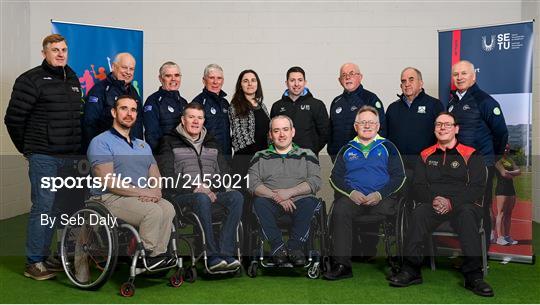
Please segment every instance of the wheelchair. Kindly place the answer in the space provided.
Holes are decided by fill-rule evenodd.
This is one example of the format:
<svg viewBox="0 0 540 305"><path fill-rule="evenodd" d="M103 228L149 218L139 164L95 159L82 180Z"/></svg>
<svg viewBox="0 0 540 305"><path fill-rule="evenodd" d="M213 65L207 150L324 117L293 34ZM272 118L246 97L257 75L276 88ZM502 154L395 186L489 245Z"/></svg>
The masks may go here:
<svg viewBox="0 0 540 305"><path fill-rule="evenodd" d="M319 203L318 209L311 220L309 237L305 244L304 252L307 256L306 264L302 268L307 269L307 276L311 279L316 279L320 277L324 267L323 258L326 257L327 249L327 242L326 238L327 232L326 221L327 217L326 208L326 204L322 198L316 198ZM279 265L273 263L269 254L265 252L265 242L262 236L262 232L261 227L254 214L252 220L248 226L249 237L247 237L248 243L248 248L251 253L250 262L249 266L246 272L249 277L256 278L259 266L265 268L296 268L290 263ZM288 232L292 224L292 218L286 214L277 219L277 223L283 232Z"/></svg>
<svg viewBox="0 0 540 305"><path fill-rule="evenodd" d="M399 273L403 262L404 240L408 222L408 217L411 209L407 199L403 194L399 193L394 195L395 207L395 213L392 215L378 215L368 214L356 216L353 220L353 226L372 224L377 227L377 231L369 232L359 232L356 229L353 235L353 241L360 235L378 236L383 241L386 260L387 264L390 268L388 276ZM334 206L333 204L329 213L327 225L329 229L328 240L328 245L332 250L333 239L333 235L330 229L331 228L332 214ZM325 258L325 268L329 271L331 267L329 258Z"/></svg>
<svg viewBox="0 0 540 305"><path fill-rule="evenodd" d="M172 287L180 287L184 281L182 259L178 254L176 243L176 230L173 224L169 247L169 251L174 260L165 266L157 268L150 268L147 263L147 255L139 234L135 227L117 218L118 223L113 225L108 220L113 219L112 215L103 204L98 201L90 199L85 202L85 207L75 212L69 219L69 223L64 227L61 240L60 251L61 259L65 273L70 281L79 288L87 290L96 290L103 286L111 276L120 258L126 259L129 263L129 279L120 286L120 295L127 297L133 296L135 292L134 280L136 276L142 273L161 274L165 273L171 269L176 268L176 272L168 279Z"/></svg>
<svg viewBox="0 0 540 305"><path fill-rule="evenodd" d="M241 274L242 267L238 267L230 270L209 270L208 261L206 238L200 218L189 207L180 205L175 202L171 201L176 211L176 225L177 231L183 231L177 235L180 240L184 241L188 248L189 257L191 262L190 266L185 271L185 280L191 283L195 282L198 277L196 263L202 260L204 265L204 273L212 275ZM226 214L226 210L222 205L212 205L212 224L214 228L214 236L219 236L219 230L222 224L221 220ZM243 231L242 222L240 221L236 230L235 249L237 259L242 263L241 246L243 238ZM191 228L190 232L187 231Z"/></svg>

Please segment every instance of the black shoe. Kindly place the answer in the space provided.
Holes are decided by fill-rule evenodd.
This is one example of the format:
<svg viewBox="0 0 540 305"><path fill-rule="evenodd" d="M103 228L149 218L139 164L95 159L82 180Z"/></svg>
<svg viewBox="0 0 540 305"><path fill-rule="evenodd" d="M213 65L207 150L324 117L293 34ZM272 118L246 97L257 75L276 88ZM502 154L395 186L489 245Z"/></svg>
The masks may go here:
<svg viewBox="0 0 540 305"><path fill-rule="evenodd" d="M353 276L352 272L352 268L341 264L336 264L333 269L326 272L323 276L324 279L329 280L339 280L343 279L350 278Z"/></svg>
<svg viewBox="0 0 540 305"><path fill-rule="evenodd" d="M304 266L306 263L306 259L304 254L302 250L298 249L294 250L290 250L291 253L289 255L289 261L295 266Z"/></svg>
<svg viewBox="0 0 540 305"><path fill-rule="evenodd" d="M402 271L394 276L393 276L388 279L390 286L397 287L407 287L411 285L424 283L421 275L413 275L406 271Z"/></svg>
<svg viewBox="0 0 540 305"><path fill-rule="evenodd" d="M145 258L146 262L146 267L149 269L155 269L160 266L166 261L165 257L159 255L154 257L150 257L146 256ZM143 259L139 259L137 263L137 267L141 268L145 268L144 262Z"/></svg>
<svg viewBox="0 0 540 305"><path fill-rule="evenodd" d="M482 279L477 279L473 281L465 281L465 288L469 290L470 290L477 295L485 297L493 297L494 293L492 287Z"/></svg>
<svg viewBox="0 0 540 305"><path fill-rule="evenodd" d="M282 265L288 263L288 255L286 250L282 247L282 248L276 251L273 255L272 260L275 265Z"/></svg>

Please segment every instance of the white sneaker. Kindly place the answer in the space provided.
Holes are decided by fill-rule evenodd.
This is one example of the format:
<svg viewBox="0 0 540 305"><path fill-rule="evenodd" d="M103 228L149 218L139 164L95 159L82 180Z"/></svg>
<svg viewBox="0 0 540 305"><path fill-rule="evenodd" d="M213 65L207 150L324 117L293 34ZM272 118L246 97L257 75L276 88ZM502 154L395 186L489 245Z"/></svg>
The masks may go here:
<svg viewBox="0 0 540 305"><path fill-rule="evenodd" d="M518 241L514 240L511 236L505 236L504 238L510 245L514 245L518 244Z"/></svg>
<svg viewBox="0 0 540 305"><path fill-rule="evenodd" d="M509 243L505 238L504 236L499 236L497 239L496 243L499 245L505 246L509 244Z"/></svg>

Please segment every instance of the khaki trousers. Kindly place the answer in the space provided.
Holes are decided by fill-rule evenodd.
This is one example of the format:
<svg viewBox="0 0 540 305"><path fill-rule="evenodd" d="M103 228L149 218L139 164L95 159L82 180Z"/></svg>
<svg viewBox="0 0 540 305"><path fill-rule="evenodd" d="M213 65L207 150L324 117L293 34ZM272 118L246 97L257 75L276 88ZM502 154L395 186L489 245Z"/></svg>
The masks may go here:
<svg viewBox="0 0 540 305"><path fill-rule="evenodd" d="M152 251L150 255L153 257L165 253L170 239L172 225L175 214L175 210L171 203L163 198L157 202L142 202L136 197L128 197L111 194L105 194L93 198L101 201L113 215L130 224L138 227L138 231L144 246L146 250Z"/></svg>

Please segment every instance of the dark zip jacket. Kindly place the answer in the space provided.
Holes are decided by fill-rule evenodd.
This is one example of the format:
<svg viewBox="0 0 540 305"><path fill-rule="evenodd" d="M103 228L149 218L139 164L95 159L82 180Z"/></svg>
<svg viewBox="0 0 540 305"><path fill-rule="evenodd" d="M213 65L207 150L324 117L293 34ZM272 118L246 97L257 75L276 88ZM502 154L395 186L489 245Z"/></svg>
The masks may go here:
<svg viewBox="0 0 540 305"><path fill-rule="evenodd" d="M137 102L138 111L136 120L131 129L130 135L134 137L143 140L143 135L142 100L131 82L126 88L124 81L118 80L113 77L112 73L108 73L107 78L94 85L85 98L84 107L84 111L82 120L83 138L83 149L87 149L90 142L94 137L108 130L112 127L113 118L111 112L115 102L119 96L126 95L132 96Z"/></svg>
<svg viewBox="0 0 540 305"><path fill-rule="evenodd" d="M150 146L155 153L160 140L162 136L170 131L178 125L184 108L187 104L187 101L180 95L179 91L168 91L160 87L159 89L147 98L142 114L144 124L145 132L145 140Z"/></svg>
<svg viewBox="0 0 540 305"><path fill-rule="evenodd" d="M482 207L483 201L482 202L487 176L487 170L484 162L480 154L474 148L458 143L452 148L444 150L437 144L423 150L415 168L415 176L413 184L413 198L421 203L431 204L436 196L441 196L450 199L453 208L465 204L476 204Z"/></svg>
<svg viewBox="0 0 540 305"><path fill-rule="evenodd" d="M508 140L508 132L504 116L501 110L500 104L488 94L480 89L476 83L467 90L461 101L457 96L456 91L452 92L452 97L448 105L448 111L452 113L456 118L460 127L457 137L460 142L477 150L484 156L486 165L493 166L496 160L503 155L506 144Z"/></svg>
<svg viewBox="0 0 540 305"><path fill-rule="evenodd" d="M422 90L412 102L410 106L407 103L406 98L403 94L398 95L399 99L389 105L386 112L386 130L387 138L394 143L401 153L406 168L414 169L418 156L422 150L432 145L436 142L434 131L434 123L437 116L440 112L444 111L444 107L439 100L428 95Z"/></svg>
<svg viewBox="0 0 540 305"><path fill-rule="evenodd" d="M280 100L276 101L272 106L270 116L272 118L279 115L286 115L292 119L296 131L293 142L302 148L311 149L317 156L328 141L329 131L329 121L326 107L322 101L314 98L310 91L306 89L306 93L293 102L288 95L287 90Z"/></svg>
<svg viewBox="0 0 540 305"><path fill-rule="evenodd" d="M223 91L220 91L219 95L209 91L205 87L201 93L194 98L192 102L195 102L203 105L205 113L205 121L204 125L209 133L213 135L221 147L222 154L230 156L232 153L231 146L230 125L228 111L229 113L229 102L224 98L227 94Z"/></svg>
<svg viewBox="0 0 540 305"><path fill-rule="evenodd" d="M375 107L379 113L379 120L381 128L378 133L384 137L385 135L385 114L383 105L379 98L373 93L365 89L360 85L355 91L351 92L344 91L341 95L337 96L332 102L330 106L330 133L327 150L333 161L341 148L356 136L356 132L353 127L357 112L362 106L367 105Z"/></svg>

